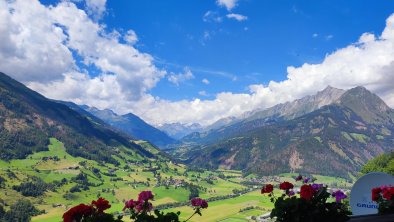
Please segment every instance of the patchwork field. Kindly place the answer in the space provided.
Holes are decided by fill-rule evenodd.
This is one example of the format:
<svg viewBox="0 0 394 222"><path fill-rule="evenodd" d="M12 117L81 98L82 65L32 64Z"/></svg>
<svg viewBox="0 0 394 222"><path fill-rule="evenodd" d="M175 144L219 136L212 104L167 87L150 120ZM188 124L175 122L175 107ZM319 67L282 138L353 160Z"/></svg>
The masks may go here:
<svg viewBox="0 0 394 222"><path fill-rule="evenodd" d="M145 190L151 190L155 195L154 206L166 207L174 207L165 211L181 211L181 219L187 219L192 213L192 208L188 206L188 201L191 195L209 199L209 208L203 211L203 217L196 216L190 221L248 221L254 216L262 215L270 211L272 204L266 196L261 195L259 189L263 183L252 185L243 182L256 179L254 175L243 178L241 172L232 170L205 171L201 169L188 168L184 165L174 163L161 155L156 159L146 159L121 147L118 148L121 157L116 157L120 164L116 166L85 159L73 157L66 152L63 144L55 139L51 139L48 151L39 152L29 156L23 160L0 161L0 177L5 178L5 185L1 189L0 200L7 208L19 199L28 199L39 209L46 213L33 217L31 221L50 222L56 222L61 221L61 215L69 208L81 203L88 203L99 197L103 197L110 201L112 206L110 211L114 213L121 213L125 200L136 198L139 192ZM15 190L12 186L18 186L28 181L33 181L48 186L42 195L34 196L25 195ZM330 177L316 176L321 182L328 183L337 182L342 185L350 185L344 180ZM156 153L161 152L142 140L137 142L145 148ZM290 180L296 174L281 174L280 180ZM181 203L187 206L178 207Z"/></svg>

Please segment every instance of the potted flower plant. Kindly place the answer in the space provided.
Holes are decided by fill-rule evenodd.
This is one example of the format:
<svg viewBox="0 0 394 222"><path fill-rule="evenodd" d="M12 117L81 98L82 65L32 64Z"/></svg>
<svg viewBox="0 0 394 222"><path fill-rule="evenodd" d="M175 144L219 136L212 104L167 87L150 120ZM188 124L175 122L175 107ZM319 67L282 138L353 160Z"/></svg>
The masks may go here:
<svg viewBox="0 0 394 222"><path fill-rule="evenodd" d="M349 220L349 215L351 214L346 205L341 202L347 197L341 190L337 190L331 193L328 192L326 185L313 183L311 182L315 181L309 178L303 178L301 175L295 178L296 182L303 181L297 194L293 184L286 181L279 184L279 189L284 192L278 197L275 196L273 184L267 184L262 188L261 193L268 194L274 204L274 207L270 215L271 218L276 218L276 221L281 222L329 222L333 221L340 222ZM330 201L330 196L336 199L334 201Z"/></svg>
<svg viewBox="0 0 394 222"><path fill-rule="evenodd" d="M126 201L123 210L124 212L129 211L131 220L137 222L180 222L179 218L180 212L171 212L165 213L158 210L154 210L151 201L155 197L151 191L142 191L138 196L138 200L132 200ZM123 216L116 216L103 212L111 207L108 201L101 197L96 201L92 201L90 205L81 204L73 207L63 214L63 222L123 222ZM185 222L189 220L197 214L201 216L201 211L209 206L208 205L207 201L200 198L193 198L191 202L194 212Z"/></svg>
<svg viewBox="0 0 394 222"><path fill-rule="evenodd" d="M394 214L394 187L392 186L380 186L382 187L377 187L372 189L372 201L375 201L379 205L378 209L378 213L381 214Z"/></svg>

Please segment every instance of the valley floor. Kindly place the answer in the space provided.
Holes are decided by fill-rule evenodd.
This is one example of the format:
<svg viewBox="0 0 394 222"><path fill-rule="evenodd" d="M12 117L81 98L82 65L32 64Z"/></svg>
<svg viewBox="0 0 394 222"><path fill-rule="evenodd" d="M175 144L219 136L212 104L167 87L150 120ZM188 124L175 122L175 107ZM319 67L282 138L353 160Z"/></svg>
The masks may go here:
<svg viewBox="0 0 394 222"><path fill-rule="evenodd" d="M136 154L126 153L123 147L118 147L121 158L116 157L121 164L117 166L109 164L100 164L94 161L73 157L66 152L63 144L55 139L51 139L48 151L35 153L22 160L0 161L0 177L5 178L5 185L0 190L0 200L8 207L19 199L29 199L38 209L46 211L45 213L32 218L32 221L47 222L60 222L62 214L71 207L81 203L87 204L101 196L110 201L111 207L110 212L121 213L125 200L135 199L140 191L151 190L155 195L154 207L171 203L187 203L193 189L201 198L210 199L208 209L203 210L203 216L196 216L190 221L223 221L228 222L247 221L253 216L261 215L270 211L272 204L267 197L260 194L259 188L266 182L292 180L293 174L285 174L273 177L259 178L252 175L244 178L240 171L225 170L207 171L189 168L181 164L176 164L162 157L155 160L144 159ZM35 197L25 196L13 189L14 185L19 185L30 180L43 182L43 184L52 185L43 194ZM328 184L333 183L337 186L351 186L345 180L337 178L317 176L320 182ZM188 206L169 208L167 211L181 211L181 219L187 219L192 213L192 208ZM141 145L152 152L159 152L147 143L139 141Z"/></svg>

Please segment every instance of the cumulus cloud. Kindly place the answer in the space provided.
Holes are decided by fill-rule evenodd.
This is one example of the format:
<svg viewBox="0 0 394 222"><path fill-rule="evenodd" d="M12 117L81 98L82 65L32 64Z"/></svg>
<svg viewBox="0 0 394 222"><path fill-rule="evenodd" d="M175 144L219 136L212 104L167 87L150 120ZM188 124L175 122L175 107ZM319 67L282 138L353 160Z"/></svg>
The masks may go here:
<svg viewBox="0 0 394 222"><path fill-rule="evenodd" d="M230 19L234 19L238 21L244 21L248 19L248 17L240 14L230 13L231 14L227 14L226 17Z"/></svg>
<svg viewBox="0 0 394 222"><path fill-rule="evenodd" d="M12 1L0 0L0 71L7 73L48 97L58 99L73 101L80 104L86 104L103 109L108 107L121 114L133 112L154 125L173 122L190 123L197 122L206 125L224 117L241 115L245 112L258 108L265 108L313 94L329 85L339 88L346 89L360 85L364 86L381 96L390 106L394 107L394 14L387 19L386 27L380 35L365 33L354 43L328 54L320 64L304 64L298 67L287 67L287 77L282 81L272 81L265 85L260 84L250 85L246 93L220 92L212 99L200 99L171 101L150 95L150 90L167 75L166 71L158 69L154 64L153 57L134 48L133 44L138 38L128 38L136 34L131 32L123 35L116 31L107 32L104 25L91 18L88 13L71 2L62 2L58 5L46 7L36 0L31 1L27 4L21 0ZM178 74L170 73L167 79L176 85L195 77L190 70L186 69L183 73ZM89 67L93 67L99 73L88 73ZM234 6L229 5L230 9L236 6L236 1L232 1Z"/></svg>
<svg viewBox="0 0 394 222"><path fill-rule="evenodd" d="M97 90L107 83L111 86L116 83L123 93L123 97L133 101L138 100L148 90L154 87L159 80L165 76L165 71L159 70L153 63L153 56L139 51L129 44L122 44L119 40L120 36L118 32L106 32L104 26L90 19L86 12L80 9L72 2L62 2L55 6L46 7L36 0L30 1L28 5L23 1L10 1L0 0L0 39L3 40L0 45L0 70L11 75L18 80L31 85L35 89L41 89L41 92L47 92L46 96L53 98L55 93L43 89L64 82L62 88L67 89L74 79L84 80L93 96ZM73 53L79 56L86 67L93 66L101 72L93 78L86 74L84 78L69 73L84 73L83 68L77 66ZM130 30L125 38L130 40ZM62 99L58 95L56 98Z"/></svg>
<svg viewBox="0 0 394 222"><path fill-rule="evenodd" d="M11 4L3 0L0 3L0 65L1 71L13 74L16 79L23 81L31 81L38 80L45 82L62 78L62 73L69 71L73 68L74 61L71 50L63 43L69 38L55 22L53 24L51 15L47 13L48 9L35 0L28 3L21 1L16 1Z"/></svg>
<svg viewBox="0 0 394 222"><path fill-rule="evenodd" d="M178 86L179 86L179 84L191 79L194 79L194 76L192 72L189 68L186 67L184 70L184 73L177 74L171 73L168 77L168 81Z"/></svg>
<svg viewBox="0 0 394 222"><path fill-rule="evenodd" d="M237 2L240 0L217 0L216 3L220 6L224 7L228 10L230 11L231 10L235 7L237 6Z"/></svg>
<svg viewBox="0 0 394 222"><path fill-rule="evenodd" d="M171 122L190 122L195 121L204 124L208 124L220 118L228 116L236 116L240 115L244 112L258 108L267 108L276 104L300 98L304 96L313 94L329 85L339 88L346 89L362 85L381 96L392 108L394 104L394 14L387 19L386 27L380 36L376 36L370 33L363 34L357 42L346 47L335 51L327 55L323 62L319 64L310 64L306 63L299 67L295 67L291 66L287 68L287 78L281 82L273 81L266 85L257 84L249 86L249 93L237 93L225 92L217 94L215 99L211 100L205 100L197 99L190 101L183 101L173 102L162 100L152 100L149 111L152 123L160 119L160 113L167 109L173 113L177 113L177 117L171 115L165 117Z"/></svg>
<svg viewBox="0 0 394 222"><path fill-rule="evenodd" d="M210 81L208 79L204 78L202 81L202 83L206 84L206 85L210 84Z"/></svg>

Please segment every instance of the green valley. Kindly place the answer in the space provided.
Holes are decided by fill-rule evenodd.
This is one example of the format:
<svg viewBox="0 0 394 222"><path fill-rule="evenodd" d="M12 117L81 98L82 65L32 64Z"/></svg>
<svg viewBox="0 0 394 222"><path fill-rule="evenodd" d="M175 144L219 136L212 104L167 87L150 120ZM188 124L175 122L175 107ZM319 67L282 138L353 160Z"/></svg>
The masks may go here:
<svg viewBox="0 0 394 222"><path fill-rule="evenodd" d="M193 221L248 221L247 218L267 213L272 208L272 204L266 196L261 195L259 189L263 183L253 176L243 178L241 171L227 170L206 171L196 168L194 169L172 161L166 157L160 156L156 159L145 158L136 153L130 154L124 147L118 147L119 156L115 157L120 164L116 166L109 163L99 163L95 161L69 155L61 142L51 137L48 150L35 153L22 160L0 161L0 178L4 179L0 195L0 201L8 206L20 199L29 199L39 210L43 210L43 214L32 218L32 221L56 222L61 220L61 215L69 208L80 203L88 203L100 196L110 201L112 213L121 213L124 206L124 201L136 197L140 191L151 190L155 195L154 205L161 209L170 207L171 211L181 211L181 218L185 219L193 212L189 205L189 197L193 194L209 200L209 208L204 212L202 217L195 217ZM47 185L43 193L39 195L23 195L21 191L17 192L14 188L28 181L39 181ZM314 176L323 182L328 183L338 181L340 186L350 186L345 180L338 180L338 178ZM145 141L135 141L152 153L161 152ZM273 179L282 181L291 180L296 174L283 174Z"/></svg>
<svg viewBox="0 0 394 222"><path fill-rule="evenodd" d="M124 148L118 147L121 158L117 158L120 164L118 167L112 164L100 164L95 161L69 155L65 150L64 145L56 139L50 138L49 150L35 153L22 160L0 161L0 177L5 179L0 198L2 202L9 205L20 199L28 199L46 213L33 218L33 221L59 221L63 212L69 207L82 203L87 203L100 196L109 200L112 206L111 210L121 212L124 205L124 201L135 197L141 190L152 190L155 194L154 204L158 206L169 203L188 202L191 186L197 187L198 192L203 198L219 197L234 194L234 189L244 190L248 188L238 182L219 178L219 175L226 175L227 172L219 171L215 172L198 170L194 171L181 164L172 163L169 159L162 157L155 159L146 159L135 153L131 155L125 152ZM19 185L27 181L40 181L51 186L43 194L33 197L29 195L25 196L13 189L13 186ZM254 198L241 198L241 202L230 211L221 216L225 217L247 206L265 206L262 201L263 197L255 192L246 195ZM239 202L232 197L231 200L224 200L212 202L217 206L225 205L232 201ZM81 185L81 181L74 179L81 175L85 175L88 186ZM147 143L140 141L138 142L151 151L159 152ZM233 171L229 175L242 177L239 172ZM182 211L182 215L187 216L187 211ZM79 186L82 188L72 189Z"/></svg>

